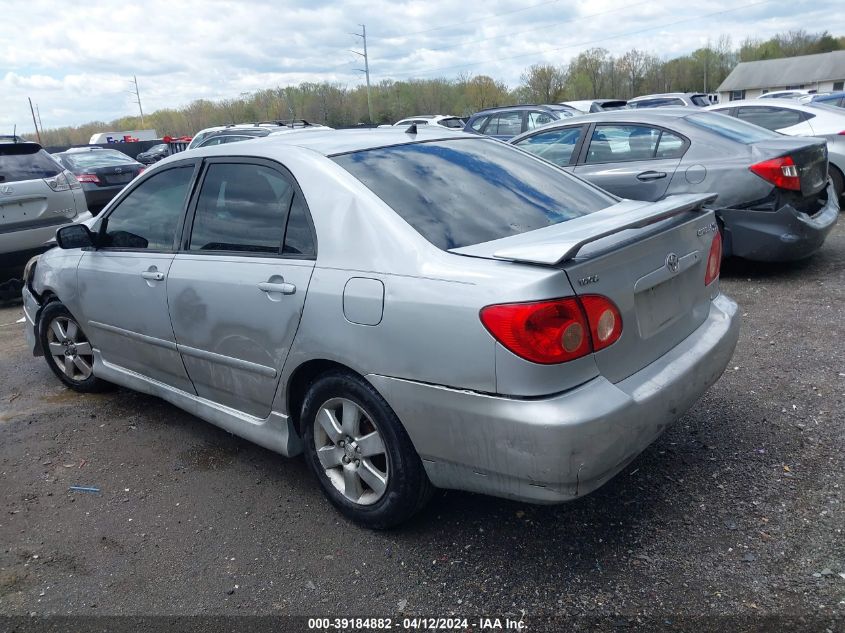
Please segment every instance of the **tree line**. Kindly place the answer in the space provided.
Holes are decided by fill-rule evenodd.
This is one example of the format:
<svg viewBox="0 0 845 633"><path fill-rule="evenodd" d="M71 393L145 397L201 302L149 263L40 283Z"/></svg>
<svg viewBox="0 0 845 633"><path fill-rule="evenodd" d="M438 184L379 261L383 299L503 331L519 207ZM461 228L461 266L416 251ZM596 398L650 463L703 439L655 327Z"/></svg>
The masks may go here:
<svg viewBox="0 0 845 633"><path fill-rule="evenodd" d="M617 57L602 48L593 48L583 51L565 65L535 64L524 70L517 88L511 89L503 82L486 75L460 75L456 78L413 79L406 81L382 80L371 87L373 121L369 120L366 87L358 85L351 87L339 82L306 82L293 86L269 88L220 101L196 100L183 107L161 109L145 116L144 126L139 116L127 116L108 122L92 122L81 125L42 130L42 142L46 145L86 144L92 134L103 131L154 128L162 135L191 135L203 128L234 123L284 119L303 119L336 127L390 123L407 116L429 113L467 116L481 109L514 103L554 103L566 100L601 98L628 99L638 95L660 92L713 92L738 62L795 56L845 49L845 37L835 37L826 32L814 33L798 30L779 34L767 40L748 38L736 48L726 35L684 56L665 60L653 53L635 48Z"/></svg>

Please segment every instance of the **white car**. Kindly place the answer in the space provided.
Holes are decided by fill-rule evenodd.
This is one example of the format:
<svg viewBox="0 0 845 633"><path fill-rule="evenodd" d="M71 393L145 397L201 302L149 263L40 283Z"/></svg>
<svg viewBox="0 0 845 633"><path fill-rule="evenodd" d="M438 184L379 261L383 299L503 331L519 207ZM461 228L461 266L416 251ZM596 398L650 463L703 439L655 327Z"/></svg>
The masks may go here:
<svg viewBox="0 0 845 633"><path fill-rule="evenodd" d="M827 140L830 175L837 193L841 199L845 190L845 121L845 109L818 103L802 103L794 99L785 98L767 101L755 99L733 101L711 106L706 109L735 117L744 121L790 136L810 136L821 137Z"/></svg>
<svg viewBox="0 0 845 633"><path fill-rule="evenodd" d="M423 125L436 125L447 128L460 130L464 128L465 122L460 118L456 116L446 115L417 115L419 116L408 117L401 120L394 124L394 126L408 126L412 124Z"/></svg>
<svg viewBox="0 0 845 633"><path fill-rule="evenodd" d="M794 98L798 98L807 95L813 94L810 90L804 89L791 89L787 90L780 90L768 92L757 98L762 99L773 99Z"/></svg>
<svg viewBox="0 0 845 633"><path fill-rule="evenodd" d="M249 123L243 123L212 127L201 130L194 135L186 150L195 149L209 136L214 133L223 130L229 130L236 131L240 129L260 127L263 128L284 128L299 129L313 127L324 129L331 129L319 124L311 123L302 119L296 119L294 120L278 120Z"/></svg>

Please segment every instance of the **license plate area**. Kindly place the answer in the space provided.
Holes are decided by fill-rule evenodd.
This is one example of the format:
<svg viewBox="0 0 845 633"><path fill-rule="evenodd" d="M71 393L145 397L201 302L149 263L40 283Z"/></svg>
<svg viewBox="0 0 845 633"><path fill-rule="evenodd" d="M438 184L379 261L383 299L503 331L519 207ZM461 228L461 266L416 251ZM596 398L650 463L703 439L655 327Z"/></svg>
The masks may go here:
<svg viewBox="0 0 845 633"><path fill-rule="evenodd" d="M134 175L130 173L125 174L115 174L107 176L106 179L107 184L124 184L129 182L133 179Z"/></svg>
<svg viewBox="0 0 845 633"><path fill-rule="evenodd" d="M689 314L694 306L695 298L691 290L691 281L690 277L694 275L698 267L690 267L677 275L658 284L639 291L635 293L635 305L639 332L642 339L650 338L666 328L683 316Z"/></svg>

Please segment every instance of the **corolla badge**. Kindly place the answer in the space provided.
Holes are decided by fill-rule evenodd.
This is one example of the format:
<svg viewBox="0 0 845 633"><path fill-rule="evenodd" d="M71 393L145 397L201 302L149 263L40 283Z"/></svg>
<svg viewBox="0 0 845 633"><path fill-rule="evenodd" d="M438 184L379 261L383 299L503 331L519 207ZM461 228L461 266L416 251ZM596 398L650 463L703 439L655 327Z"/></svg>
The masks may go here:
<svg viewBox="0 0 845 633"><path fill-rule="evenodd" d="M676 253L670 253L666 259L666 265L669 270L673 273L677 272L679 268L679 259Z"/></svg>
<svg viewBox="0 0 845 633"><path fill-rule="evenodd" d="M13 193L14 189L9 185L2 185L4 186L0 186L0 193L4 194L5 195L10 195Z"/></svg>

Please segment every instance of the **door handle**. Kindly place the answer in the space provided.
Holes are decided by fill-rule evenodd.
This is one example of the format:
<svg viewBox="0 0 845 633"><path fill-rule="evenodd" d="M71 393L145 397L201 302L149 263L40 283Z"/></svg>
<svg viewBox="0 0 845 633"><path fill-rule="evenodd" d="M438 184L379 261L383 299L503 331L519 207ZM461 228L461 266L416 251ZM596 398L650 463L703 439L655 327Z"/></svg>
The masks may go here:
<svg viewBox="0 0 845 633"><path fill-rule="evenodd" d="M283 282L273 283L275 282L263 282L258 284L258 287L261 291L269 293L273 292L288 295L293 295L296 291L296 287L294 284Z"/></svg>
<svg viewBox="0 0 845 633"><path fill-rule="evenodd" d="M668 175L664 172L652 171L647 171L641 173L636 176L638 180L645 182L661 179L666 177Z"/></svg>
<svg viewBox="0 0 845 633"><path fill-rule="evenodd" d="M144 279L154 281L162 281L165 277L164 273L156 271L145 271L140 274Z"/></svg>

